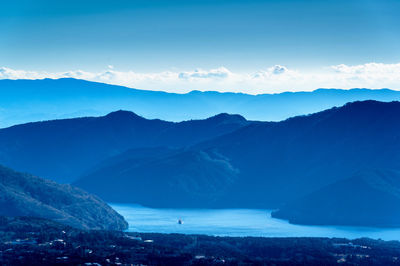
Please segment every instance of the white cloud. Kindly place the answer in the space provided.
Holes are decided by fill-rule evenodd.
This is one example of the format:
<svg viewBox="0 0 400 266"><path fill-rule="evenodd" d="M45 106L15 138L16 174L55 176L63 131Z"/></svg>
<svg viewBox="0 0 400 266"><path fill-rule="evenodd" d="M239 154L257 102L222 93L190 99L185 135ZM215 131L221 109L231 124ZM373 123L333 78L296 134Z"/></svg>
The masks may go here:
<svg viewBox="0 0 400 266"><path fill-rule="evenodd" d="M395 74L399 75L400 73L400 63L396 64L371 63L367 63L369 64L364 64L360 65L350 66L343 64L338 65L330 67L338 73L345 74L352 74L350 75L358 74L356 75L363 74L373 74L371 75L381 74L385 75L390 74Z"/></svg>
<svg viewBox="0 0 400 266"><path fill-rule="evenodd" d="M262 71L262 73L269 75L277 75L286 73L291 72L289 69L284 66L279 65L275 65L275 66L269 68L265 71Z"/></svg>
<svg viewBox="0 0 400 266"><path fill-rule="evenodd" d="M243 73L233 72L223 67L208 70L200 69L192 71L166 71L154 73L142 73L131 71L118 71L112 66L108 66L106 70L98 72L76 70L65 72L48 72L17 70L5 67L0 67L0 79L31 79L54 78L65 78L65 77L82 79L126 86L139 89L158 90L181 93L193 90L210 90L240 92L255 94L287 91L312 90L319 88L341 88L346 89L355 87L400 89L400 63L396 64L370 63L350 66L342 64L319 69L312 71L301 71L277 65L258 71L250 73Z"/></svg>
<svg viewBox="0 0 400 266"><path fill-rule="evenodd" d="M221 68L214 69L208 70L210 71L199 69L194 70L196 71L188 72L183 72L179 73L179 78L187 80L188 79L210 79L219 78L217 79L227 78L232 74L229 70L223 67L219 67Z"/></svg>
<svg viewBox="0 0 400 266"><path fill-rule="evenodd" d="M4 67L0 67L0 79L37 79L44 78L50 76L48 73L41 73L33 71L15 70L10 68Z"/></svg>
<svg viewBox="0 0 400 266"><path fill-rule="evenodd" d="M292 77L297 76L299 75L297 71L291 70L290 71L287 67L279 65L275 65L275 66L268 68L265 70L258 71L252 75L253 78L258 79L274 79L278 78L277 75L283 75L287 77Z"/></svg>

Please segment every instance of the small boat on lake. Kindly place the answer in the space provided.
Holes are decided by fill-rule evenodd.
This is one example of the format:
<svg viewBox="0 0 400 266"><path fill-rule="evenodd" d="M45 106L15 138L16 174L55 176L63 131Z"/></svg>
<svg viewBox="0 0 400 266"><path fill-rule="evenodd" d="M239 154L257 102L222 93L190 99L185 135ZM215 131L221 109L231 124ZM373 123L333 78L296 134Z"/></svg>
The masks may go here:
<svg viewBox="0 0 400 266"><path fill-rule="evenodd" d="M182 225L183 223L182 219L178 219L178 224Z"/></svg>

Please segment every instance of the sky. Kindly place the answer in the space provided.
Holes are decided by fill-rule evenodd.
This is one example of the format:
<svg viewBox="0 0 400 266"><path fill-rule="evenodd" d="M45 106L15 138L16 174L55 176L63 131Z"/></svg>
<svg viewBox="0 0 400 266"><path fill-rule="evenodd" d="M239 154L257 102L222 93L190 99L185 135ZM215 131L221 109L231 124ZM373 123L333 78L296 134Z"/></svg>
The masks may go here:
<svg viewBox="0 0 400 266"><path fill-rule="evenodd" d="M258 93L305 90L312 90L324 87L346 88L359 87L400 89L400 4L399 0L267 0L263 1L239 0L171 0L167 1L155 0L79 0L59 1L41 0L1 1L0 18L0 78L47 78L74 77L144 89L184 92L192 90L210 90Z"/></svg>

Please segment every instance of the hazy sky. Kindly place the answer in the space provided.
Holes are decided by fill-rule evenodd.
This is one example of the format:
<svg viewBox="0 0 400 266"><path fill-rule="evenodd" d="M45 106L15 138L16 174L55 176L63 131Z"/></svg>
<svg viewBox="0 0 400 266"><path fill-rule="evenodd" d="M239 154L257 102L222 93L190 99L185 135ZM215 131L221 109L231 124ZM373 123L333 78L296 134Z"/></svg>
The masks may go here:
<svg viewBox="0 0 400 266"><path fill-rule="evenodd" d="M223 0L183 1L131 0L127 1L107 0L88 1L38 0L1 1L0 21L0 78L20 78L72 76L141 88L180 91L195 89L209 89L256 92L307 89L330 86L335 87L389 87L400 88L399 76L400 66L400 0L285 0L265 1ZM336 76L344 70L352 72L352 76ZM360 77L358 72L371 68L374 63L372 72L363 72L364 76ZM379 79L370 75L380 71Z"/></svg>

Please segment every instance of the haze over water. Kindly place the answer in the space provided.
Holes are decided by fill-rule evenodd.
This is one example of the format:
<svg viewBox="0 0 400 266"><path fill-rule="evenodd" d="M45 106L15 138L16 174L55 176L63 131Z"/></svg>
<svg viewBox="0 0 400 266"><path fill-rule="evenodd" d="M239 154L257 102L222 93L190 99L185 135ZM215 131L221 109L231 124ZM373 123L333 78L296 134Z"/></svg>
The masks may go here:
<svg viewBox="0 0 400 266"><path fill-rule="evenodd" d="M242 237L246 236L263 237L340 237L352 239L366 237L375 239L392 240L400 240L400 228L378 228L356 227L330 226L309 226L289 224L287 221L271 218L271 210L247 209L154 209L132 204L110 204L115 210L125 217L129 224L128 231L133 232L179 233L186 234L203 234L217 236L223 236ZM178 224L178 219L183 221L182 225Z"/></svg>

